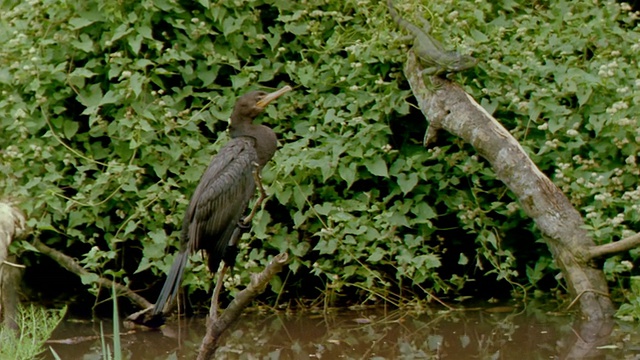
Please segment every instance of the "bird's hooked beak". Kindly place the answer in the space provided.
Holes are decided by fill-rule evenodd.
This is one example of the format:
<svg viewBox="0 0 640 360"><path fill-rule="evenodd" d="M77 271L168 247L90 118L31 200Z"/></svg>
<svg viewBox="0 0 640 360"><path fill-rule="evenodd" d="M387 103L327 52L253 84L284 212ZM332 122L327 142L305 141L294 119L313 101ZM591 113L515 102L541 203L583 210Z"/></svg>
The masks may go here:
<svg viewBox="0 0 640 360"><path fill-rule="evenodd" d="M256 107L263 109L271 102L275 100L284 94L292 90L292 87L287 85L280 89L274 92L270 93L266 95L256 103Z"/></svg>

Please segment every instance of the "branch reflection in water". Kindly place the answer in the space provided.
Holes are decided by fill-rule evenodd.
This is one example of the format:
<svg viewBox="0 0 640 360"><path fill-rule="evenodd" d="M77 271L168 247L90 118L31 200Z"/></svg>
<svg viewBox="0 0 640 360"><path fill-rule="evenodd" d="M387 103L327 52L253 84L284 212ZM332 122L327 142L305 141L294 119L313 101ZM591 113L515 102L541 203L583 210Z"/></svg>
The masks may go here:
<svg viewBox="0 0 640 360"><path fill-rule="evenodd" d="M383 309L349 310L338 310L325 315L308 311L291 315L266 315L258 313L246 314L223 339L215 357L221 359L374 359L468 359L472 358L531 359L576 358L622 359L640 351L632 345L640 340L638 324L590 323L580 322L572 316L554 314L535 308L517 311L511 308L486 308L472 310L439 312L435 311L419 314L399 310L386 313ZM162 331L129 333L122 337L122 347L126 358L141 359L193 359L205 330L200 319L169 323ZM86 358L90 354L100 354L100 339L72 345L50 344L63 359ZM67 338L91 335L96 333L97 325L66 322L54 334L53 339ZM54 359L48 353L45 358ZM506 312L494 310L511 310Z"/></svg>

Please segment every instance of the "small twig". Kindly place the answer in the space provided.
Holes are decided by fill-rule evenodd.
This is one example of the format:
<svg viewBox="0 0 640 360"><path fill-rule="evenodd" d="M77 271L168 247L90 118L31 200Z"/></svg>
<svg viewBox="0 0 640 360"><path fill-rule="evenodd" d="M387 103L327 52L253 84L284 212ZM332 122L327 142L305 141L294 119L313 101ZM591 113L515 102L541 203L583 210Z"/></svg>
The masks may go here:
<svg viewBox="0 0 640 360"><path fill-rule="evenodd" d="M50 339L45 341L46 344L58 344L73 345L78 344L89 341L94 341L99 340L103 337L114 337L114 334L103 334L105 335L100 335L80 336L62 339ZM119 333L119 336L123 336L132 335L138 332L134 330L129 330L131 331L123 332Z"/></svg>
<svg viewBox="0 0 640 360"><path fill-rule="evenodd" d="M580 341L584 343L588 343L588 341L587 341L582 337L580 333L573 328L573 326L572 325L571 330L574 334Z"/></svg>
<svg viewBox="0 0 640 360"><path fill-rule="evenodd" d="M254 179L259 192L259 197L253 207L249 215L243 219L243 225L248 225L252 220L255 215L266 197L266 193L262 184L262 180L260 172L261 169L257 163L254 163L255 168L253 172Z"/></svg>
<svg viewBox="0 0 640 360"><path fill-rule="evenodd" d="M8 260L4 260L3 263L3 264L17 268L26 268L26 266L24 265L19 264L7 261Z"/></svg>
<svg viewBox="0 0 640 360"><path fill-rule="evenodd" d="M78 157L83 159L91 163L95 163L95 164L103 166L108 167L108 164L99 161L88 157L81 153L77 150L71 147L67 144L59 137L49 119L48 114L43 107L40 107L41 113L43 117L49 128L51 135L64 147L72 153Z"/></svg>
<svg viewBox="0 0 640 360"><path fill-rule="evenodd" d="M457 308L446 303L436 296L431 292L425 289L422 290L433 299L440 304L446 308L450 311L454 311L461 310Z"/></svg>
<svg viewBox="0 0 640 360"><path fill-rule="evenodd" d="M610 296L609 294L598 290L592 289L585 289L577 295L567 308L568 311L582 296L583 295L588 292L595 293L609 298Z"/></svg>

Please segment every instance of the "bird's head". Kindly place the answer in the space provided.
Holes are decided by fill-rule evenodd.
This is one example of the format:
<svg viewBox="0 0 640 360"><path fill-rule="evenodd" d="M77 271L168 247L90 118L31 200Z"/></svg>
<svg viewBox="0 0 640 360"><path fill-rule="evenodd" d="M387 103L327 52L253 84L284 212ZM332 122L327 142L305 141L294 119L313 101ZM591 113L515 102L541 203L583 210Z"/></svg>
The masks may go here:
<svg viewBox="0 0 640 360"><path fill-rule="evenodd" d="M252 119L259 115L270 103L292 89L289 85L284 87L274 92L269 93L262 91L253 91L245 94L238 98L234 107L232 118L233 121L234 116L239 119L245 118Z"/></svg>

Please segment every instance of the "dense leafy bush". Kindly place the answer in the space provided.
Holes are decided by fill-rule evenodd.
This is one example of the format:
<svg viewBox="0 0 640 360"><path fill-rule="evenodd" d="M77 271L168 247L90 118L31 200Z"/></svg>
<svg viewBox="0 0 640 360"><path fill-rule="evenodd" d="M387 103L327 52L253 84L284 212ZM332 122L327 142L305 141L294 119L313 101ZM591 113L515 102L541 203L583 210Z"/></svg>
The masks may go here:
<svg viewBox="0 0 640 360"><path fill-rule="evenodd" d="M394 304L421 299L426 293L464 295L485 283L519 283L544 290L557 285L552 277L542 286L552 261L530 221L519 210L515 200L471 148L446 135L428 152L420 146L425 124L422 115L410 106L410 94L401 70L407 48L381 1L309 1L241 0L230 2L147 0L136 2L5 1L0 19L0 68L1 184L4 194L19 198L37 238L80 259L84 267L98 274L109 273L142 289L157 283L170 266L184 208L208 161L227 137L224 131L235 97L249 89L293 85L297 90L268 109L263 119L280 133L281 149L263 174L270 198L254 222L253 234L245 239L235 274L227 279L231 289L248 280L248 274L280 250L292 253L291 271L272 283L271 303L297 297L337 303L389 301ZM534 9L529 3L451 2L426 6L414 2L397 6L410 19L413 13L429 13L435 33L449 46L482 59L477 68L454 77L509 129L582 212L597 242L609 242L638 229L638 136L637 102L639 94L635 16L616 4L538 2ZM184 281L190 290L211 288L202 259L195 255ZM606 262L610 280L622 281L636 252Z"/></svg>

